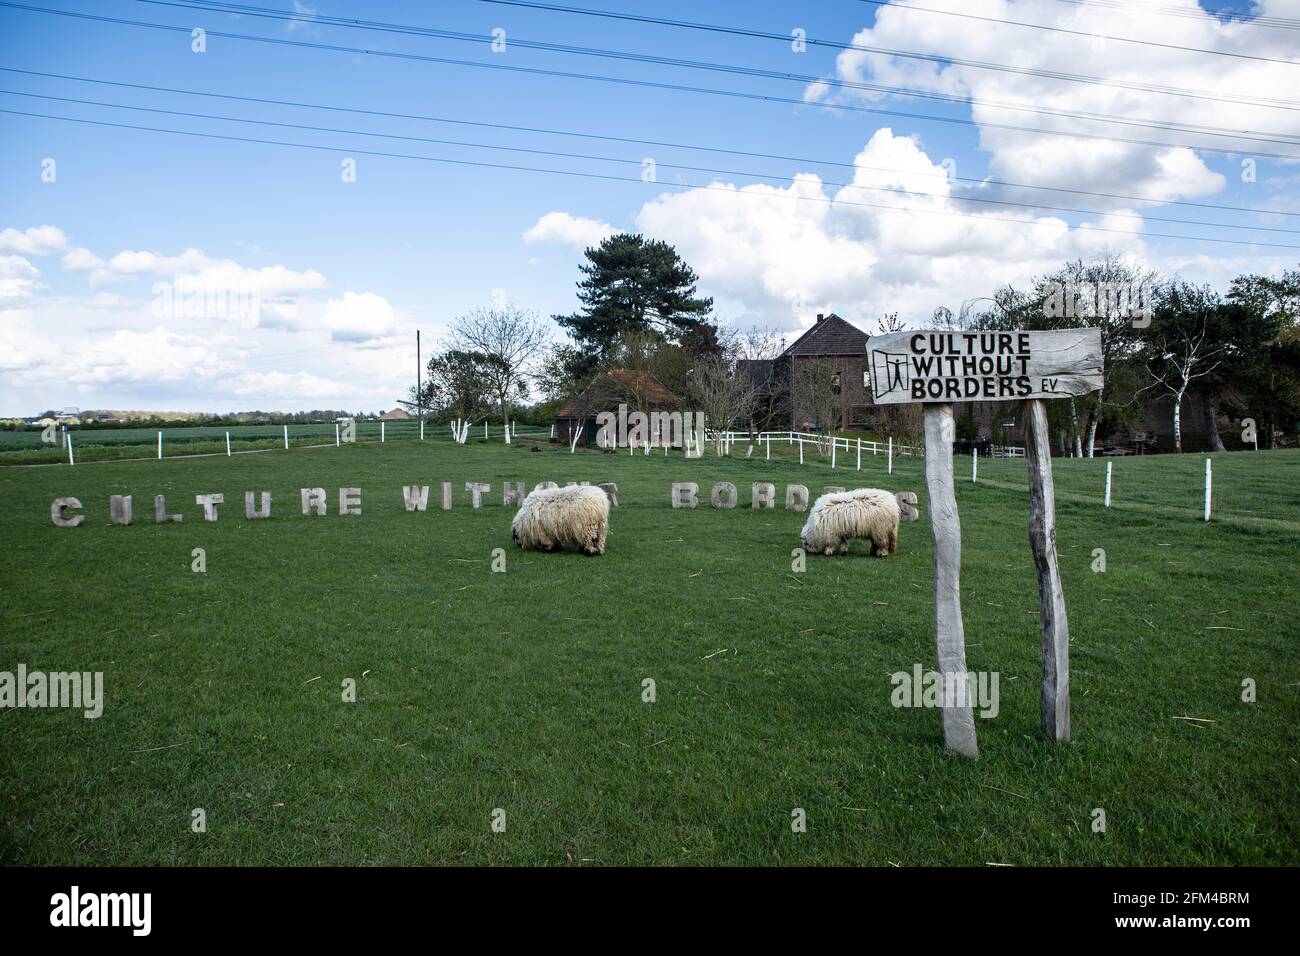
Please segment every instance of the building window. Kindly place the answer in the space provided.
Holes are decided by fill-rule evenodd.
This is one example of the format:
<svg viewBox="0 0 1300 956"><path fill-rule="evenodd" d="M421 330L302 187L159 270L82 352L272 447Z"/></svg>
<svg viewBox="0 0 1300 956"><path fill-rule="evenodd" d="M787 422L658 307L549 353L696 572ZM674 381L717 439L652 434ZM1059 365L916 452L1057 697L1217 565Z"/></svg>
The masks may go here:
<svg viewBox="0 0 1300 956"><path fill-rule="evenodd" d="M833 394L838 395L841 393L841 374L837 372L832 375L832 390Z"/></svg>

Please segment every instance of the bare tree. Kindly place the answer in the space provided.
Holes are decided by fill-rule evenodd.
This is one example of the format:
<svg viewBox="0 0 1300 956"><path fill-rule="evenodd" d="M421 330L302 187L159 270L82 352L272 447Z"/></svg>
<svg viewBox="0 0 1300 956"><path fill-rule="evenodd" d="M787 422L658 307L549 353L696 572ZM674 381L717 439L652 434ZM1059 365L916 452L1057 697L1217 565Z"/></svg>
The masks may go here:
<svg viewBox="0 0 1300 956"><path fill-rule="evenodd" d="M694 366L687 375L688 388L693 402L715 430L715 449L719 455L722 449L721 431L741 422L748 422L758 395L758 389L753 379L736 373L734 352L716 352L699 356Z"/></svg>
<svg viewBox="0 0 1300 956"><path fill-rule="evenodd" d="M1164 290L1145 343L1146 368L1153 381L1145 388L1156 388L1170 395L1173 406L1173 426L1175 451L1182 452L1181 407L1185 396L1192 382L1210 375L1222 363L1224 348L1216 339L1216 320L1221 304L1217 294L1207 287L1176 284Z"/></svg>
<svg viewBox="0 0 1300 956"><path fill-rule="evenodd" d="M485 383L487 390L497 400L504 425L508 428L510 401L527 396L527 379L535 363L545 350L549 337L549 327L533 314L508 304L476 309L456 319L452 325L450 338L455 347L464 351L481 353L491 360L485 367Z"/></svg>
<svg viewBox="0 0 1300 956"><path fill-rule="evenodd" d="M828 360L816 358L796 362L792 377L792 385L796 408L808 409L813 414L818 430L818 452L829 455L834 431L839 427L843 417L845 398L838 373Z"/></svg>

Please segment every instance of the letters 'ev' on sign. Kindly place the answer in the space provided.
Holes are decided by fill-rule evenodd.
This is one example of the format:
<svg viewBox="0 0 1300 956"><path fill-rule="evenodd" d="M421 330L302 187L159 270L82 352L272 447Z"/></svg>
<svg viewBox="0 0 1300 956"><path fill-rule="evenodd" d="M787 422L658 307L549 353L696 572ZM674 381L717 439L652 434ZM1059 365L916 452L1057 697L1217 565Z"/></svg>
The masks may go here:
<svg viewBox="0 0 1300 956"><path fill-rule="evenodd" d="M1084 328L1055 331L907 331L871 337L867 346L874 401L878 404L925 402L1000 401L1080 396L1103 387L1100 328Z"/></svg>

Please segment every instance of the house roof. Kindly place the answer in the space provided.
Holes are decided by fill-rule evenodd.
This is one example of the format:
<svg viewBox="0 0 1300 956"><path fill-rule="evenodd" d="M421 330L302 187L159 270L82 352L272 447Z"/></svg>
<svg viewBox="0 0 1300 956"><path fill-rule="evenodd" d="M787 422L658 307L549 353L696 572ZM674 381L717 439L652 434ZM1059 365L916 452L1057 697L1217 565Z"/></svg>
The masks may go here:
<svg viewBox="0 0 1300 956"><path fill-rule="evenodd" d="M833 313L818 318L815 324L802 335L782 353L782 357L801 356L864 355L869 335Z"/></svg>
<svg viewBox="0 0 1300 956"><path fill-rule="evenodd" d="M602 411L613 411L618 402L634 398L648 408L672 408L681 405L681 398L670 391L644 370L611 369L601 374L572 402L557 413L556 419L581 419L591 417Z"/></svg>
<svg viewBox="0 0 1300 956"><path fill-rule="evenodd" d="M413 417L404 409L398 407L384 413L380 416L380 420L406 420Z"/></svg>

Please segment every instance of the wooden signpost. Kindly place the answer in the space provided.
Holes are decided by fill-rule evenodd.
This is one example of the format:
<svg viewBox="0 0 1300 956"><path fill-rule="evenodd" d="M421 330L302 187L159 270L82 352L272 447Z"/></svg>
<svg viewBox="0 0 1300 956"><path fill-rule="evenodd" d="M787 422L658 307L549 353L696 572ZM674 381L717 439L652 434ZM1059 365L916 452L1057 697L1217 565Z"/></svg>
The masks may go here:
<svg viewBox="0 0 1300 956"><path fill-rule="evenodd" d="M872 338L866 348L875 404L925 403L925 471L934 546L936 656L944 688L966 680L965 644L960 602L960 526L953 479L954 402L1023 400L1025 405L1026 455L1029 472L1029 538L1039 582L1042 662L1041 727L1046 738L1057 741L1069 739L1069 702L1068 627L1056 550L1054 495L1045 399L1080 396L1102 388L1102 354L1099 328L1044 332L926 331L897 332ZM970 694L944 695L942 715L945 748L972 758L978 754Z"/></svg>

